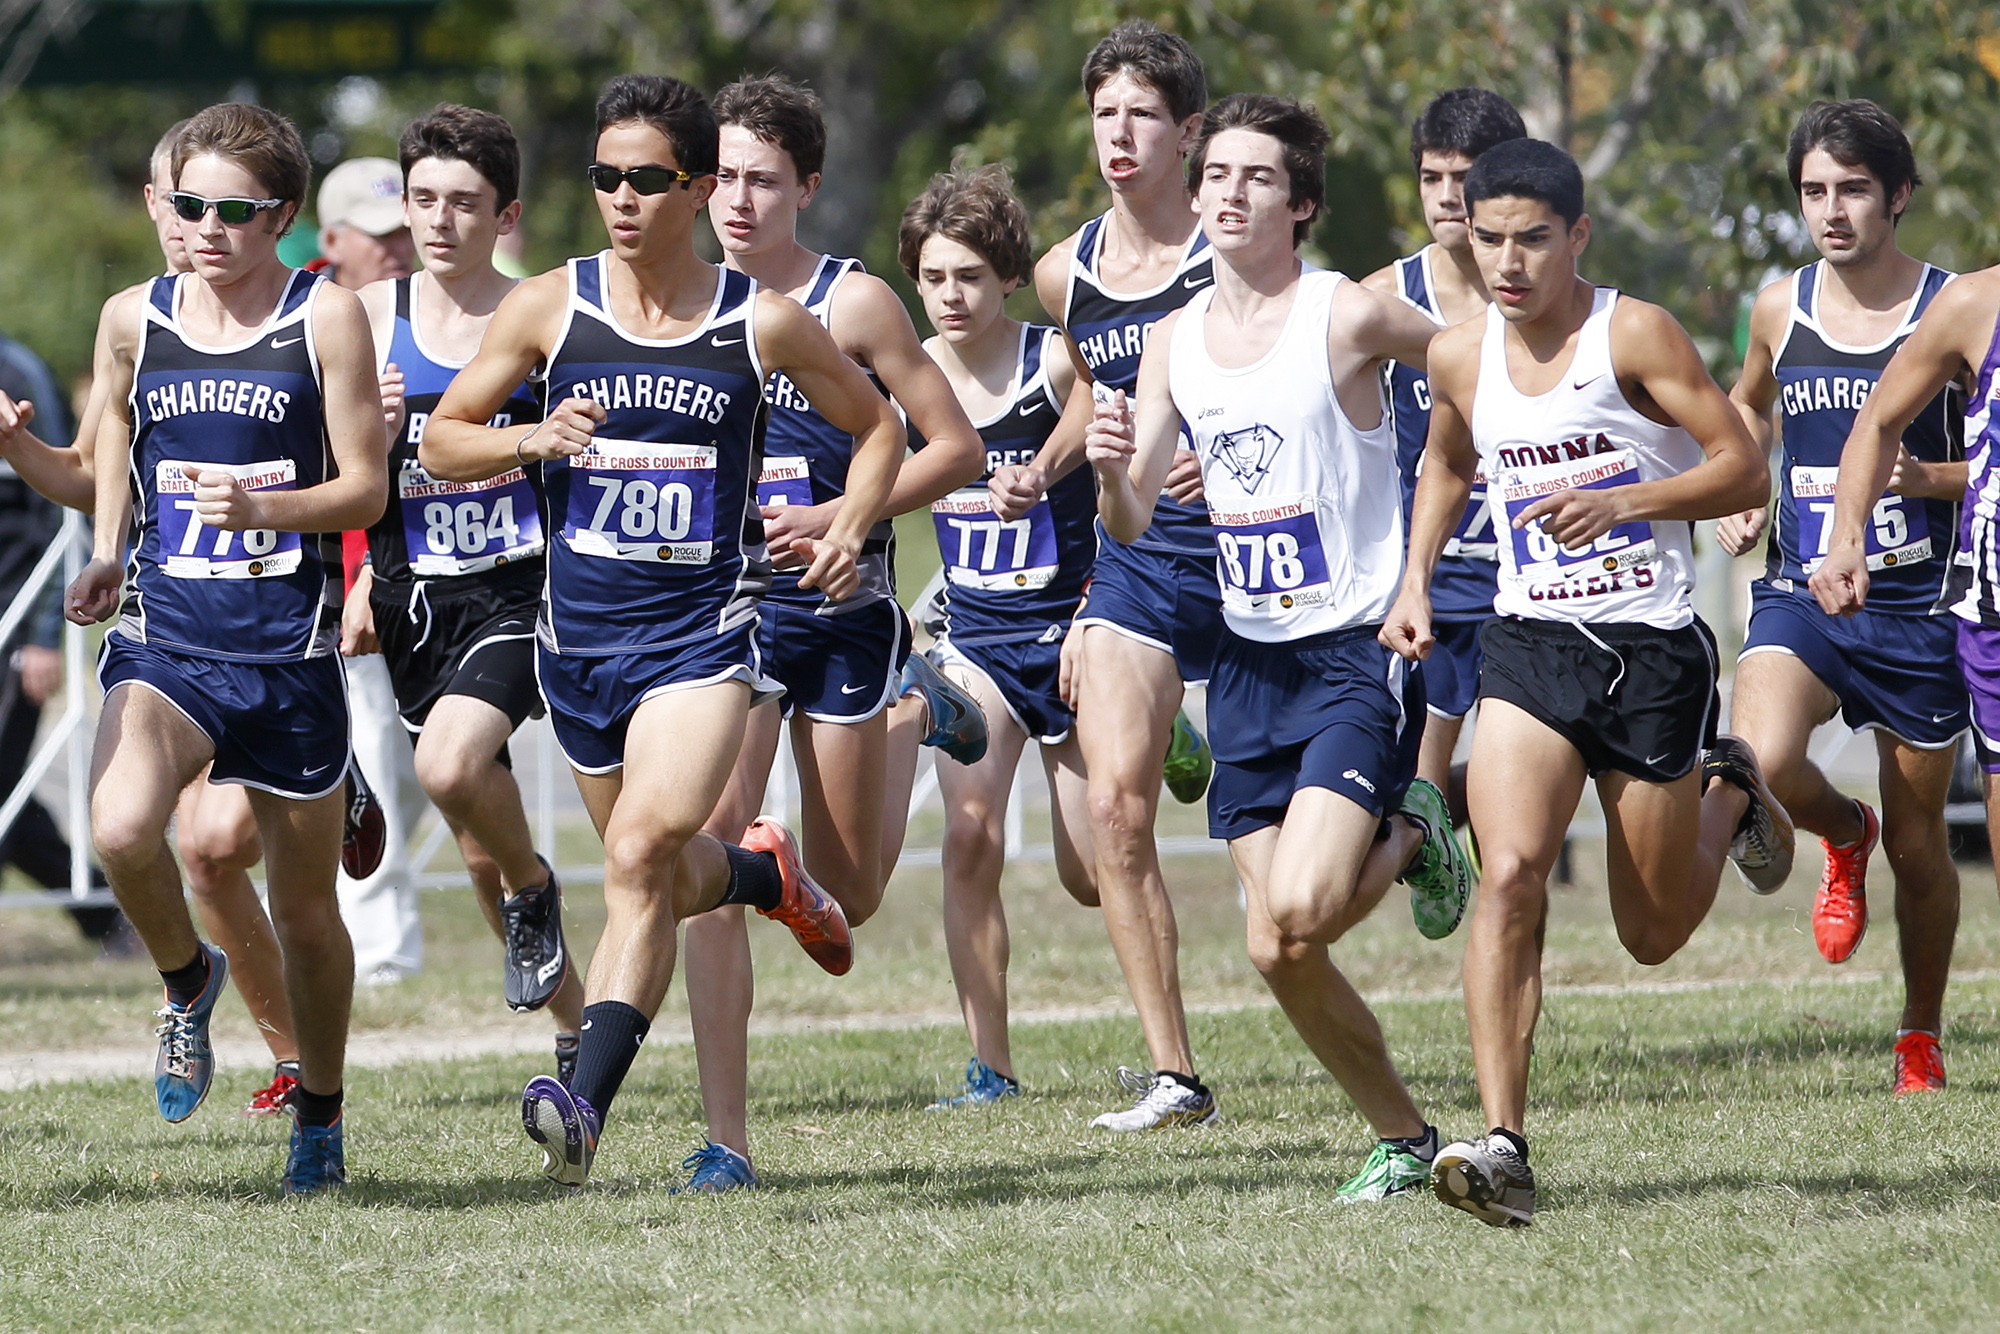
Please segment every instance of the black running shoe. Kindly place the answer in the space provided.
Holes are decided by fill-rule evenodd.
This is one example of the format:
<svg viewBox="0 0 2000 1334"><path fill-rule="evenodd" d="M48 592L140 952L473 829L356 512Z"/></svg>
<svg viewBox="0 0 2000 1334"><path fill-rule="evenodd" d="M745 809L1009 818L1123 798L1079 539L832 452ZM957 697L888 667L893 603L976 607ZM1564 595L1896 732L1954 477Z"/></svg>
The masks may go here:
<svg viewBox="0 0 2000 1334"><path fill-rule="evenodd" d="M1704 753L1700 776L1704 788L1710 779L1719 778L1739 787L1749 799L1727 853L1748 885L1758 894L1771 894L1784 885L1792 869L1795 847L1795 834L1792 820L1767 786L1752 748L1739 737L1724 734Z"/></svg>
<svg viewBox="0 0 2000 1334"><path fill-rule="evenodd" d="M341 854L341 866L351 878L361 881L376 872L383 859L387 839L386 820L381 804L367 783L358 765L350 763L346 776L344 823Z"/></svg>
<svg viewBox="0 0 2000 1334"><path fill-rule="evenodd" d="M557 1033L555 1040L555 1055L556 1079L566 1088L572 1087L577 1067L580 1048L580 1035L573 1033Z"/></svg>
<svg viewBox="0 0 2000 1334"><path fill-rule="evenodd" d="M521 1014L544 1007L560 988L568 971L568 959L562 931L560 885L545 859L542 863L550 872L546 886L504 899L499 906L505 942L504 991L508 1007Z"/></svg>

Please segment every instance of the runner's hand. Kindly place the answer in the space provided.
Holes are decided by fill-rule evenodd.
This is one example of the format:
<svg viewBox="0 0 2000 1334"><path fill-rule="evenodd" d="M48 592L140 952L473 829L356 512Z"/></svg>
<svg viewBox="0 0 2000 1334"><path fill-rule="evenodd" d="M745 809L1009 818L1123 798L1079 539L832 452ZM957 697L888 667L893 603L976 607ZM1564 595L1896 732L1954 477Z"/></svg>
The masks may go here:
<svg viewBox="0 0 2000 1334"><path fill-rule="evenodd" d="M1058 685L1060 698L1074 713L1080 695L1084 672L1083 639L1088 627L1072 621L1060 647Z"/></svg>
<svg viewBox="0 0 2000 1334"><path fill-rule="evenodd" d="M1740 556L1752 550L1761 538L1768 521L1768 511L1765 507L1736 514L1724 515L1718 520L1717 533L1718 544L1731 556Z"/></svg>
<svg viewBox="0 0 2000 1334"><path fill-rule="evenodd" d="M1116 390L1107 398L1095 399L1093 417L1085 436L1086 456L1093 466L1117 470L1128 468L1136 452L1135 429L1131 407L1124 390Z"/></svg>
<svg viewBox="0 0 2000 1334"><path fill-rule="evenodd" d="M1169 498L1179 503L1192 505L1201 502L1205 497L1198 455L1193 450L1177 448L1164 485L1164 491Z"/></svg>
<svg viewBox="0 0 2000 1334"><path fill-rule="evenodd" d="M63 685L64 662L62 653L57 649L35 645L25 645L16 651L15 659L23 694L37 707L44 705Z"/></svg>
<svg viewBox="0 0 2000 1334"><path fill-rule="evenodd" d="M1002 521L1011 522L1021 519L1042 499L1047 487L1047 478L1040 469L1032 465L1006 465L995 469L988 485L989 505Z"/></svg>
<svg viewBox="0 0 2000 1334"><path fill-rule="evenodd" d="M1541 518L1543 533L1562 547L1574 550L1595 540L1622 522L1620 488L1571 488L1543 498L1526 507L1513 521L1512 527L1519 531Z"/></svg>
<svg viewBox="0 0 2000 1334"><path fill-rule="evenodd" d="M399 436L406 414L406 397L405 378L396 363L388 363L379 377L379 385L388 437L392 442Z"/></svg>
<svg viewBox="0 0 2000 1334"><path fill-rule="evenodd" d="M1378 635L1379 642L1411 662L1421 661L1428 657L1435 643L1431 605L1428 595L1402 591L1390 610Z"/></svg>
<svg viewBox="0 0 2000 1334"><path fill-rule="evenodd" d="M767 548L775 567L788 569L801 567L809 563L809 556L797 545L801 539L817 539L825 537L839 509L837 501L818 505L760 506Z"/></svg>
<svg viewBox="0 0 2000 1334"><path fill-rule="evenodd" d="M0 453L12 446L19 435L26 432L35 415L34 404L28 400L16 400L0 390Z"/></svg>
<svg viewBox="0 0 2000 1334"><path fill-rule="evenodd" d="M106 620L116 608L123 577L121 568L116 563L94 558L69 586L65 593L64 608L66 618L73 623L86 626Z"/></svg>
<svg viewBox="0 0 2000 1334"><path fill-rule="evenodd" d="M352 657L381 653L372 607L372 570L364 565L344 602L341 620L339 649L342 656Z"/></svg>
<svg viewBox="0 0 2000 1334"><path fill-rule="evenodd" d="M843 601L857 590L860 582L854 553L839 544L824 538L800 538L793 543L792 551L808 562L807 570L798 580L800 588L818 588L833 601Z"/></svg>
<svg viewBox="0 0 2000 1334"><path fill-rule="evenodd" d="M235 475L224 470L203 468L198 465L184 465L182 469L185 476L196 484L194 494L197 518L204 526L238 531L269 526L262 522L262 508L256 492L244 489Z"/></svg>
<svg viewBox="0 0 2000 1334"><path fill-rule="evenodd" d="M545 461L579 454L588 449L596 429L607 420L606 410L595 399L572 396L564 400L515 450L520 458L531 461Z"/></svg>
<svg viewBox="0 0 2000 1334"><path fill-rule="evenodd" d="M1824 612L1829 615L1853 616L1865 607L1870 581L1864 549L1843 545L1831 550L1808 580L1808 586Z"/></svg>

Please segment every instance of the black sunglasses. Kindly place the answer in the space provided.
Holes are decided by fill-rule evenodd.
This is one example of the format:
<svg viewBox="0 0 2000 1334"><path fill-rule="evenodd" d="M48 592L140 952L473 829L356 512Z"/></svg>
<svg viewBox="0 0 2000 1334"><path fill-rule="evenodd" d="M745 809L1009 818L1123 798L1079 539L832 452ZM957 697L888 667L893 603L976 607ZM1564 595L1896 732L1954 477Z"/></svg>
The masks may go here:
<svg viewBox="0 0 2000 1334"><path fill-rule="evenodd" d="M615 193L622 183L629 183L636 194L646 196L661 194L669 191L677 184L690 184L695 178L695 174L684 171L653 166L641 166L623 170L601 163L593 163L587 169L587 174L595 190L602 193Z"/></svg>
<svg viewBox="0 0 2000 1334"><path fill-rule="evenodd" d="M169 194L169 200L177 216L186 221L199 222L211 207L215 210L220 221L226 225L239 226L247 224L260 212L280 209L286 201L275 199L254 199L237 197L210 199L190 193L176 191Z"/></svg>

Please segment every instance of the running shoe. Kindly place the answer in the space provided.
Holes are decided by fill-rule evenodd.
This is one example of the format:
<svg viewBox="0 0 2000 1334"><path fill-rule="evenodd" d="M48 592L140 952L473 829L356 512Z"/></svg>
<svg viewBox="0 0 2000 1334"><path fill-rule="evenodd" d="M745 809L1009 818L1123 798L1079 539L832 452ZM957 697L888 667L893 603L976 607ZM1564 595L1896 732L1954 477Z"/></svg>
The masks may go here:
<svg viewBox="0 0 2000 1334"><path fill-rule="evenodd" d="M1783 886L1792 870L1795 836L1792 820L1765 784L1758 762L1750 746L1739 737L1724 734L1705 752L1700 772L1704 791L1710 779L1720 778L1739 787L1750 798L1727 853L1754 893L1771 894Z"/></svg>
<svg viewBox="0 0 2000 1334"><path fill-rule="evenodd" d="M720 1194L739 1189L756 1189L759 1181L748 1159L729 1147L706 1141L704 1147L685 1158L680 1167L691 1174L686 1182L671 1189L670 1195L697 1194Z"/></svg>
<svg viewBox="0 0 2000 1334"><path fill-rule="evenodd" d="M1192 804L1200 800L1206 792L1213 771L1213 756L1206 739L1183 711L1177 711L1173 721L1169 747L1163 766L1163 775L1168 792L1181 804Z"/></svg>
<svg viewBox="0 0 2000 1334"><path fill-rule="evenodd" d="M1092 1121L1091 1127L1119 1133L1131 1133L1165 1127L1206 1126L1219 1121L1219 1109L1210 1090L1199 1083L1187 1084L1171 1073L1150 1074L1119 1067L1118 1081L1136 1100L1130 1109L1102 1114Z"/></svg>
<svg viewBox="0 0 2000 1334"><path fill-rule="evenodd" d="M943 637L948 627L948 614L947 610L948 586L946 571L941 567L919 592L911 607L910 616L930 639L935 640Z"/></svg>
<svg viewBox="0 0 2000 1334"><path fill-rule="evenodd" d="M904 666L898 696L921 692L933 726L921 744L937 747L945 754L964 765L975 765L985 754L988 742L987 720L977 701L941 673L926 653L912 651Z"/></svg>
<svg viewBox="0 0 2000 1334"><path fill-rule="evenodd" d="M580 1049L580 1035L575 1033L557 1033L555 1040L555 1078L566 1088L573 1085Z"/></svg>
<svg viewBox="0 0 2000 1334"><path fill-rule="evenodd" d="M1820 953L1829 963L1842 964L1854 954L1865 934L1868 918L1865 883L1868 861L1880 838L1879 817L1865 802L1854 802L1863 820L1863 834L1857 844L1841 849L1822 839L1826 862L1812 909L1813 936Z"/></svg>
<svg viewBox="0 0 2000 1334"><path fill-rule="evenodd" d="M207 1095L214 1074L214 1058L209 1036L209 1019L228 982L229 971L228 958L221 950L203 942L210 966L209 982L185 1008L169 999L153 1014L161 1021L156 1030L159 1043L155 1066L156 1099L161 1114L170 1124L184 1121L192 1115Z"/></svg>
<svg viewBox="0 0 2000 1334"><path fill-rule="evenodd" d="M287 1110L290 1097L299 1086L299 1079L294 1071L279 1065L270 1084L255 1093L242 1114L247 1117L258 1118L275 1116Z"/></svg>
<svg viewBox="0 0 2000 1334"><path fill-rule="evenodd" d="M964 1086L959 1093L941 1097L927 1106L926 1111L954 1110L987 1105L1020 1095L1018 1081L1003 1075L975 1057L967 1062Z"/></svg>
<svg viewBox="0 0 2000 1334"><path fill-rule="evenodd" d="M327 1189L345 1187L347 1180L344 1159L342 1117L337 1117L331 1126L301 1126L294 1117L288 1162L282 1181L282 1193L287 1196L308 1195Z"/></svg>
<svg viewBox="0 0 2000 1334"><path fill-rule="evenodd" d="M1411 910L1420 933L1428 939L1441 940L1452 934L1462 920L1474 880L1470 862L1455 834L1444 794L1430 781L1420 777L1411 780L1399 812L1424 827L1424 840L1398 878L1409 886Z"/></svg>
<svg viewBox="0 0 2000 1334"><path fill-rule="evenodd" d="M553 870L542 860L549 877L544 886L503 899L498 907L504 938L503 990L508 1007L518 1014L541 1009L560 990L569 968L561 921L561 889Z"/></svg>
<svg viewBox="0 0 2000 1334"><path fill-rule="evenodd" d="M1418 1189L1429 1181L1432 1164L1407 1145L1384 1140L1377 1142L1359 1173L1335 1189L1335 1200L1345 1203L1377 1202ZM1428 1147L1435 1153L1437 1142L1435 1128L1427 1132Z"/></svg>
<svg viewBox="0 0 2000 1334"><path fill-rule="evenodd" d="M543 1148L545 1176L561 1185L579 1186L585 1183L592 1167L600 1131L600 1119L596 1110L554 1078L544 1075L532 1078L523 1090L522 1113L524 1128L528 1136Z"/></svg>
<svg viewBox="0 0 2000 1334"><path fill-rule="evenodd" d="M1430 1173L1434 1192L1445 1204L1467 1211L1492 1226L1521 1227L1530 1225L1535 1206L1535 1188L1532 1170L1509 1141L1496 1135L1448 1145L1437 1154Z"/></svg>
<svg viewBox="0 0 2000 1334"><path fill-rule="evenodd" d="M373 874L380 868L387 842L386 818L383 809L357 764L350 763L346 774L345 805L341 855L341 866L351 879L362 880Z"/></svg>
<svg viewBox="0 0 2000 1334"><path fill-rule="evenodd" d="M780 822L761 816L746 829L739 845L747 850L771 853L776 859L784 888L778 906L758 912L786 926L806 953L827 972L838 977L848 972L852 964L852 938L840 904L822 889L804 869L792 835Z"/></svg>
<svg viewBox="0 0 2000 1334"><path fill-rule="evenodd" d="M1901 1098L1912 1093L1941 1092L1946 1088L1946 1077L1938 1037L1926 1031L1912 1030L1899 1037L1894 1046L1894 1097Z"/></svg>

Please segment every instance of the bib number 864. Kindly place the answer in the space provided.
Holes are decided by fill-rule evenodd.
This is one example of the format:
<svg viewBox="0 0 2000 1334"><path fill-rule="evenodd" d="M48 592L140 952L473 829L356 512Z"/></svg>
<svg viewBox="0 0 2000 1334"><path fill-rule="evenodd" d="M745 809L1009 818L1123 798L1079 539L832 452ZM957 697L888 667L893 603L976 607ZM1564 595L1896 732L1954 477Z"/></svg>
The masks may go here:
<svg viewBox="0 0 2000 1334"><path fill-rule="evenodd" d="M489 543L498 540L510 548L518 544L520 531L513 509L513 497L502 495L494 501L490 516L485 505L477 500L463 500L454 505L444 501L431 501L424 507L425 541L430 552L441 555L481 553Z"/></svg>
<svg viewBox="0 0 2000 1334"><path fill-rule="evenodd" d="M1278 531L1265 534L1217 531L1218 550L1230 583L1248 592L1259 592L1269 589L1283 590L1297 587L1305 580L1306 572L1297 537L1288 532Z"/></svg>

